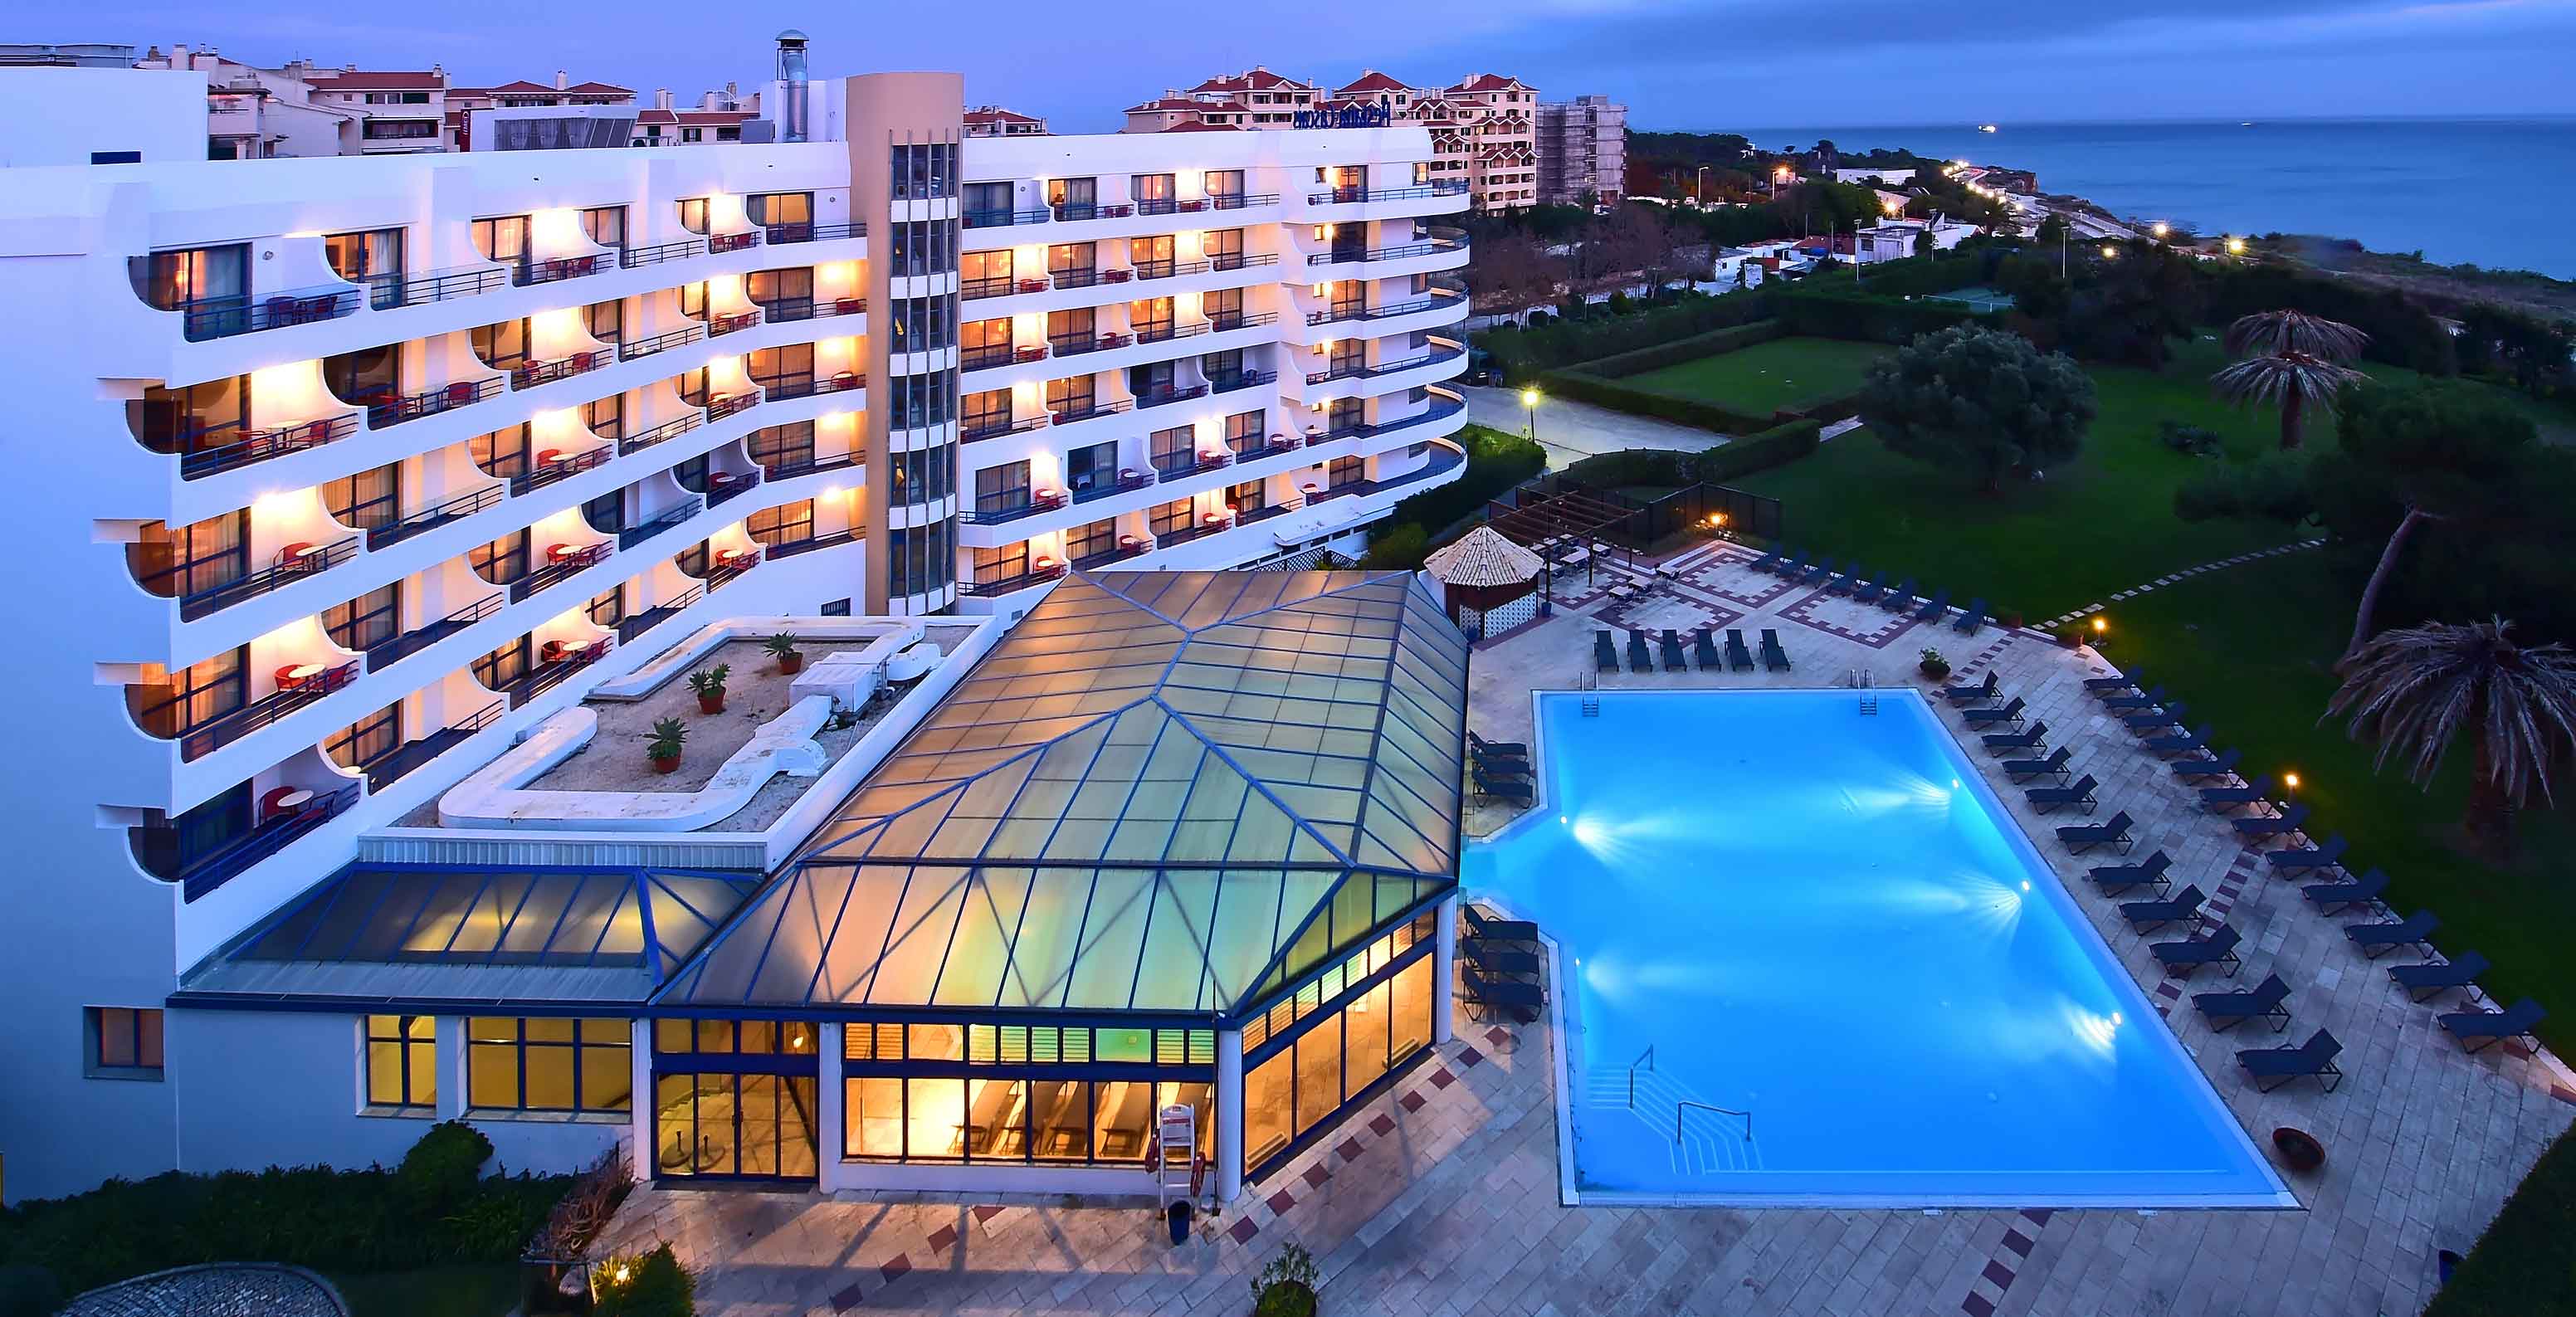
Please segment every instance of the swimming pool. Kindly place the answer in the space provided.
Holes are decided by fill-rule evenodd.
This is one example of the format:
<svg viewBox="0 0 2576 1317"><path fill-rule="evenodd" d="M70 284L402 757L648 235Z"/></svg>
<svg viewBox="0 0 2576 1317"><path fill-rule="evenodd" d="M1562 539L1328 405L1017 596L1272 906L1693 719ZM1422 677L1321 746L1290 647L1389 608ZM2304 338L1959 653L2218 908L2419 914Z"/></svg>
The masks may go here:
<svg viewBox="0 0 2576 1317"><path fill-rule="evenodd" d="M1542 806L1463 859L1464 888L1536 921L1558 943L1572 1186L1583 1200L1930 1206L2292 1206L2294 1199L1918 694L1888 688L1865 715L1859 691L1611 693L1586 717L1575 694L1537 696Z"/></svg>

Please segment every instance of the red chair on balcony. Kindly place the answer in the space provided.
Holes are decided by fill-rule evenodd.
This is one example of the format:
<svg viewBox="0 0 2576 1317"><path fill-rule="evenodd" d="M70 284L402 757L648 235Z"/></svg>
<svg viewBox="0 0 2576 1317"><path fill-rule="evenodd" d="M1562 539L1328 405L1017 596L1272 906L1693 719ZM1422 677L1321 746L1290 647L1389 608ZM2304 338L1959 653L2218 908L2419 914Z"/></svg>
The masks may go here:
<svg viewBox="0 0 2576 1317"><path fill-rule="evenodd" d="M277 555L276 565L282 571L291 572L309 570L314 566L320 555L320 548L307 542L291 542L280 549Z"/></svg>
<svg viewBox="0 0 2576 1317"><path fill-rule="evenodd" d="M1018 347L1014 353L1015 360L1021 363L1027 363L1045 360L1049 350L1045 344Z"/></svg>
<svg viewBox="0 0 2576 1317"><path fill-rule="evenodd" d="M1130 345L1133 341L1132 335L1121 333L1099 335L1098 346L1102 349L1108 349L1119 348Z"/></svg>
<svg viewBox="0 0 2576 1317"><path fill-rule="evenodd" d="M600 352L587 350L573 354L568 361L568 372L574 374L585 373L595 368L598 363Z"/></svg>
<svg viewBox="0 0 2576 1317"><path fill-rule="evenodd" d="M447 385L443 395L444 401L442 406L446 408L459 407L470 403L475 400L476 386L470 383L458 382Z"/></svg>
<svg viewBox="0 0 2576 1317"><path fill-rule="evenodd" d="M836 299L833 312L838 315L849 315L863 313L866 308L866 298L853 296Z"/></svg>
<svg viewBox="0 0 2576 1317"><path fill-rule="evenodd" d="M831 386L834 391L840 391L858 387L860 377L854 371L839 371L832 377Z"/></svg>
<svg viewBox="0 0 2576 1317"><path fill-rule="evenodd" d="M289 785L280 785L264 793L261 798L261 822L266 823L297 814L316 803L317 795L312 789Z"/></svg>
<svg viewBox="0 0 2576 1317"><path fill-rule="evenodd" d="M574 655L575 660L584 665L595 662L607 655L613 642L611 637L600 637L581 647Z"/></svg>
<svg viewBox="0 0 2576 1317"><path fill-rule="evenodd" d="M299 663L279 666L274 674L276 688L281 691L298 690L324 676L329 670L319 663Z"/></svg>
<svg viewBox="0 0 2576 1317"><path fill-rule="evenodd" d="M1046 292L1050 286L1048 278L1024 278L1017 281L1017 291L1024 293Z"/></svg>
<svg viewBox="0 0 2576 1317"><path fill-rule="evenodd" d="M1130 281L1133 277L1132 269L1116 268L1101 271L1101 278L1103 282L1114 283L1124 283Z"/></svg>
<svg viewBox="0 0 2576 1317"><path fill-rule="evenodd" d="M550 563L566 561L578 551L573 546L563 543L556 543L548 546L546 550L546 558Z"/></svg>

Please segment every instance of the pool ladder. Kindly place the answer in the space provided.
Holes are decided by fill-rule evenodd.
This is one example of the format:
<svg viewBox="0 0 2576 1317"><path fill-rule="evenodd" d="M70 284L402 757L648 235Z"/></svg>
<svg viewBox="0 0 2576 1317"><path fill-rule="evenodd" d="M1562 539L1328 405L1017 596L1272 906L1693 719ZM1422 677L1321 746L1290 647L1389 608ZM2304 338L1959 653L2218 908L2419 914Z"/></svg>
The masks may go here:
<svg viewBox="0 0 2576 1317"><path fill-rule="evenodd" d="M1596 675L1587 673L1578 673L1578 688L1581 693L1581 716L1595 719L1600 716L1601 702Z"/></svg>
<svg viewBox="0 0 2576 1317"><path fill-rule="evenodd" d="M1861 716L1876 716L1879 710L1879 698L1876 692L1874 670L1860 668L1849 669L1848 684L1853 688L1861 691L1858 710Z"/></svg>
<svg viewBox="0 0 2576 1317"><path fill-rule="evenodd" d="M1748 1110L1728 1109L1690 1099L1677 1100L1673 1140L1677 1145L1683 1141L1685 1116L1688 1110L1697 1109L1716 1114L1740 1118L1743 1122L1742 1139L1749 1143L1753 1138L1753 1114ZM1636 1105L1636 1077L1640 1068L1651 1073L1655 1070L1655 1045L1649 1045L1626 1069L1629 1109L1633 1111Z"/></svg>

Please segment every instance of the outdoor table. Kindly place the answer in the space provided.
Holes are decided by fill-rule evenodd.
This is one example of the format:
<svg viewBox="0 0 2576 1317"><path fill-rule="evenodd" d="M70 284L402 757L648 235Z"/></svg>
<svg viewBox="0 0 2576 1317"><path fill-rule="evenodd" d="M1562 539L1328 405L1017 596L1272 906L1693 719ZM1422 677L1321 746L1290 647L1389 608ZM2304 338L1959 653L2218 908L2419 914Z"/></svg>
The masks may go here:
<svg viewBox="0 0 2576 1317"><path fill-rule="evenodd" d="M310 789L298 788L277 797L275 801L275 809L280 812L294 812L310 804L314 798L314 793Z"/></svg>

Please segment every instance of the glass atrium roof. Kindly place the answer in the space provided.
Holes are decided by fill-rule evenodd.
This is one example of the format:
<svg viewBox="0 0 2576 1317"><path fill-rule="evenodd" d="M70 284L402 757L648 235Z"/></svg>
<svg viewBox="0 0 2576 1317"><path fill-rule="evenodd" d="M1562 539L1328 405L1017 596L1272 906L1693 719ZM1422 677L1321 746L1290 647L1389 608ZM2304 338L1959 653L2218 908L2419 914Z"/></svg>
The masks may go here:
<svg viewBox="0 0 2576 1317"><path fill-rule="evenodd" d="M1455 883L1468 642L1408 573L1077 573L1034 609L844 803L801 857L654 1000L695 1008L984 1007L1219 1013L1241 1008Z"/></svg>
<svg viewBox="0 0 2576 1317"><path fill-rule="evenodd" d="M179 995L266 998L364 998L389 1004L446 1002L641 1003L696 952L760 884L756 874L618 869L518 870L360 863L348 866L251 929L188 975Z"/></svg>

